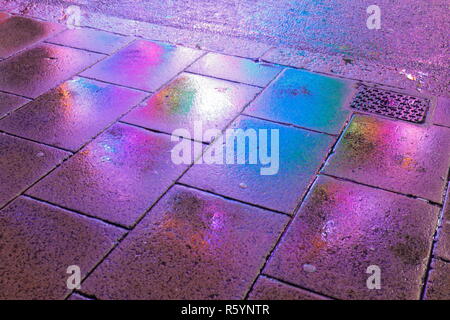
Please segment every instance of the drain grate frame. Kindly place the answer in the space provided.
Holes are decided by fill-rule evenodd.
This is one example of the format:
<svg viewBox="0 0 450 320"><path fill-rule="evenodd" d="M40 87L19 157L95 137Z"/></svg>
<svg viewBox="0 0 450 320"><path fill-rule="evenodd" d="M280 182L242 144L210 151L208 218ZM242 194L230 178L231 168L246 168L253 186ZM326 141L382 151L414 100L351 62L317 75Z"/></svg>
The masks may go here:
<svg viewBox="0 0 450 320"><path fill-rule="evenodd" d="M414 123L422 123L425 121L430 104L430 99L418 97L403 93L388 90L377 87L371 87L366 85L360 84L356 93L350 105L352 109L385 116Z"/></svg>

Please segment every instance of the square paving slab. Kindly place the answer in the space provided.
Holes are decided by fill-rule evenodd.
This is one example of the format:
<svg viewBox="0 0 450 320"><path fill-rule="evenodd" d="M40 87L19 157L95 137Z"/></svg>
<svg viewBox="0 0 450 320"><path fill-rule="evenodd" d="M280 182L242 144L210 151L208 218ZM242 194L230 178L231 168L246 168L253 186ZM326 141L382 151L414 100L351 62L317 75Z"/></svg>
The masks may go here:
<svg viewBox="0 0 450 320"><path fill-rule="evenodd" d="M268 278L264 276L260 276L254 286L249 296L249 300L327 300L327 298L321 296L308 291L291 286L278 281L273 279Z"/></svg>
<svg viewBox="0 0 450 320"><path fill-rule="evenodd" d="M226 144L233 148L235 154L245 155L247 161L243 164L237 164L235 157L233 164L220 164L196 163L182 178L180 182L240 200L290 214L296 207L326 157L335 139L328 135L280 125L267 121L241 116L232 124L231 128L244 130L251 129L257 130L255 136L259 133L259 129L267 130L267 139L253 139L251 143L246 138L247 147L256 148L257 164L250 164L248 152L239 150L236 143L230 138ZM260 163L261 158L258 151L262 149L265 141L269 153L262 151L264 155L272 155L272 166ZM220 152L219 147L223 144L218 140L213 145L214 149L209 149L212 156L217 149L216 155ZM271 130L278 130L279 140L272 143ZM279 150L279 157L276 157L277 151L275 142L278 142ZM225 154L221 159L225 163ZM226 150L224 146L224 155Z"/></svg>
<svg viewBox="0 0 450 320"><path fill-rule="evenodd" d="M370 185L420 197L436 202L441 203L447 178L450 161L450 129L444 127L415 125L399 121L393 121L375 117L358 115L354 117L336 147L335 151L327 162L323 170L327 174L350 179Z"/></svg>
<svg viewBox="0 0 450 320"><path fill-rule="evenodd" d="M54 23L39 21L27 18L16 16L12 16L8 18L4 18L0 17L0 58L5 58L24 49L29 46L43 40L64 29L62 26Z"/></svg>
<svg viewBox="0 0 450 320"><path fill-rule="evenodd" d="M181 174L188 165L175 165L171 159L171 150L174 144L168 135L155 133L142 129L123 124L116 124L98 137L79 152L62 166L31 189L29 194L56 204L129 227L133 225L158 198Z"/></svg>
<svg viewBox="0 0 450 320"><path fill-rule="evenodd" d="M442 222L442 225L438 232L438 241L434 253L438 256L449 261L450 261L450 188L447 193L446 203L443 210L444 210Z"/></svg>
<svg viewBox="0 0 450 320"><path fill-rule="evenodd" d="M11 15L5 12L0 12L0 22L2 22L7 19L10 18Z"/></svg>
<svg viewBox="0 0 450 320"><path fill-rule="evenodd" d="M263 87L269 84L282 69L282 68L263 63L258 63L249 59L240 58L213 53L209 53L194 63L188 70L192 72L215 77Z"/></svg>
<svg viewBox="0 0 450 320"><path fill-rule="evenodd" d="M270 212L183 187L176 186L154 207L129 235L95 271L83 285L82 291L104 299L243 299L262 267L267 256L275 244L288 220L286 216Z"/></svg>
<svg viewBox="0 0 450 320"><path fill-rule="evenodd" d="M30 100L17 96L5 93L0 92L0 118L1 118L10 112L18 108L26 103L30 101Z"/></svg>
<svg viewBox="0 0 450 320"><path fill-rule="evenodd" d="M106 54L111 54L128 44L134 39L131 37L123 36L103 31L87 28L79 28L65 31L48 40L49 42L67 46L76 48L89 50Z"/></svg>
<svg viewBox="0 0 450 320"><path fill-rule="evenodd" d="M0 90L28 97L35 98L69 78L100 60L105 56L97 54L75 49L49 44L41 44L20 53L9 59L0 62Z"/></svg>
<svg viewBox="0 0 450 320"><path fill-rule="evenodd" d="M202 52L193 49L160 43L141 40L137 40L130 45L122 49L109 58L82 73L84 76L118 84L148 91L155 91L174 77L180 72L201 56Z"/></svg>
<svg viewBox="0 0 450 320"><path fill-rule="evenodd" d="M450 262L446 262L437 259L433 259L431 266L431 270L429 276L428 281L425 298L429 300L450 300Z"/></svg>
<svg viewBox="0 0 450 320"><path fill-rule="evenodd" d="M434 118L434 123L445 126L450 127L450 98L441 97L437 99L437 104L435 113Z"/></svg>
<svg viewBox="0 0 450 320"><path fill-rule="evenodd" d="M307 196L295 218L267 264L264 273L325 295L341 299L419 299L422 281L426 269L440 209L423 201L368 187L327 177L320 176ZM372 274L365 273L370 266L377 266L381 272L381 289L369 289L367 285L368 279Z"/></svg>
<svg viewBox="0 0 450 320"><path fill-rule="evenodd" d="M67 280L70 275L67 271L68 267L75 265L79 267L83 278L94 267L122 235L123 231L113 226L24 197L20 197L0 211L0 275L0 299L63 299L72 291L67 288Z"/></svg>
<svg viewBox="0 0 450 320"><path fill-rule="evenodd" d="M146 93L82 78L77 78L68 81L40 97L26 106L0 121L0 129L26 138L75 151L104 129L108 125L112 123L145 98Z"/></svg>
<svg viewBox="0 0 450 320"><path fill-rule="evenodd" d="M349 116L350 112L346 107L352 95L352 83L348 81L328 77L300 70L288 69L283 72L279 78L275 81L245 110L246 114L252 115L266 119L292 124L302 127L332 134L338 134Z"/></svg>
<svg viewBox="0 0 450 320"><path fill-rule="evenodd" d="M201 122L202 131L209 129L224 129L253 98L259 93L260 89L248 86L191 74L185 72L122 119L126 122L169 133L177 129L185 129L190 133L182 135L200 141L211 142L207 138L194 136L194 129L196 122Z"/></svg>
<svg viewBox="0 0 450 320"><path fill-rule="evenodd" d="M0 208L19 194L55 167L71 154L69 153L19 138L14 137L0 132Z"/></svg>
<svg viewBox="0 0 450 320"><path fill-rule="evenodd" d="M73 293L73 295L72 293L68 299L69 300L78 300L85 301L92 300L85 297L75 293Z"/></svg>

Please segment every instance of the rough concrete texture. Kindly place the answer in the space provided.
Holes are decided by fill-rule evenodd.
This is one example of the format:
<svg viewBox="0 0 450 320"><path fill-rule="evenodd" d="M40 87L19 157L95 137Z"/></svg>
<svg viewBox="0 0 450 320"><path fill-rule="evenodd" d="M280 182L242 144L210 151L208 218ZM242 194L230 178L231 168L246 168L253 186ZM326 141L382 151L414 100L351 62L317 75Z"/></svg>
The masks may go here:
<svg viewBox="0 0 450 320"><path fill-rule="evenodd" d="M352 83L348 81L332 78L304 71L292 69L288 69L261 94L245 111L246 114L253 115L262 118L295 125L306 128L332 134L338 134L349 116L351 112L347 109L347 105L352 95Z"/></svg>
<svg viewBox="0 0 450 320"><path fill-rule="evenodd" d="M373 31L366 27L367 1L215 0L129 1L79 0L0 0L0 189L0 249L0 275L0 295L6 298L67 299L99 298L238 299L245 297L258 299L387 298L397 299L448 298L448 199L442 221L436 221L448 182L449 154L447 2L443 1L381 1L382 29ZM217 165L187 165L202 151L211 157L221 137L192 137L193 123L201 119L208 129L242 128L279 130L279 164L274 175L260 175L269 166L262 157L259 164ZM356 83L410 89L432 101L425 123L416 125L371 114L362 115L347 107ZM84 276L104 259L82 285L81 291L70 292L65 286L67 264L81 263ZM382 290L367 290L367 267L380 265ZM171 157L178 142L189 145L189 161L178 166ZM191 145L191 140L169 137L174 129L188 129L188 137L205 143ZM74 16L64 9L73 4L80 6L80 27L73 28ZM266 146L254 142L250 145L262 154ZM267 145L269 153L277 148L273 140ZM125 239L118 225L131 231ZM294 221L278 243L290 219ZM143 98L147 100L126 115Z"/></svg>
<svg viewBox="0 0 450 320"><path fill-rule="evenodd" d="M209 53L200 59L187 69L188 71L215 77L263 87L269 84L282 69L282 68L263 63L259 63L252 60L212 53Z"/></svg>
<svg viewBox="0 0 450 320"><path fill-rule="evenodd" d="M129 114L122 119L126 122L171 134L178 129L186 129L185 135L181 132L175 134L199 141L211 142L212 137L203 137L203 132L209 129L223 130L256 95L260 92L259 88L252 87L221 80L213 79L198 75L183 73L157 93L143 103ZM199 127L200 137L195 136L196 127Z"/></svg>
<svg viewBox="0 0 450 320"><path fill-rule="evenodd" d="M323 169L324 173L357 181L366 184L410 195L418 196L442 204L444 189L447 183L447 178L450 162L450 128L434 126L421 126L399 121L395 121L362 115L355 115Z"/></svg>
<svg viewBox="0 0 450 320"><path fill-rule="evenodd" d="M177 47L161 43L139 40L137 40L128 46L122 49L114 55L108 58L82 73L83 76L114 83L138 89L149 91L155 91L202 55L201 51L191 49L182 47Z"/></svg>
<svg viewBox="0 0 450 320"><path fill-rule="evenodd" d="M2 43L0 47L0 58L6 58L24 49L29 46L47 38L58 32L64 30L64 27L58 24L50 23L17 16L12 16L5 19L0 18L0 39L2 39Z"/></svg>
<svg viewBox="0 0 450 320"><path fill-rule="evenodd" d="M443 211L442 224L438 231L437 244L435 250L435 255L447 260L450 261L450 190L447 190L447 196L446 201L444 205Z"/></svg>
<svg viewBox="0 0 450 320"><path fill-rule="evenodd" d="M97 54L75 49L48 44L40 44L30 49L22 52L6 60L0 62L0 90L32 98L35 98L67 79L100 60L104 56Z"/></svg>
<svg viewBox="0 0 450 320"><path fill-rule="evenodd" d="M29 100L25 98L5 93L1 92L0 93L0 118L4 117L6 115L10 112L20 107L28 102Z"/></svg>
<svg viewBox="0 0 450 320"><path fill-rule="evenodd" d="M80 269L83 278L113 246L122 235L124 231L110 225L27 198L21 196L0 212L0 267L0 287L0 299L63 299L71 293L66 283L68 277L67 270L69 266L77 265Z"/></svg>
<svg viewBox="0 0 450 320"><path fill-rule="evenodd" d="M115 52L133 41L133 38L110 33L99 30L91 29L85 28L87 29L75 29L67 30L49 39L48 42L67 46L82 49L93 51L106 54L111 54Z"/></svg>
<svg viewBox="0 0 450 320"><path fill-rule="evenodd" d="M426 292L425 298L429 300L450 300L450 262L445 262L441 260L434 259L431 265L431 270L429 276L429 280Z"/></svg>
<svg viewBox="0 0 450 320"><path fill-rule="evenodd" d="M40 178L49 172L71 154L69 153L40 144L17 138L0 132L0 208L33 184Z"/></svg>
<svg viewBox="0 0 450 320"><path fill-rule="evenodd" d="M268 164L249 164L248 158L245 165L237 164L237 159L233 159L233 164L226 163L226 157L222 156L222 164L212 164L196 162L192 168L181 178L181 182L190 185L206 190L257 205L287 213L291 215L314 178L316 172L325 159L335 139L327 135L281 125L257 119L241 116L232 124L230 128L246 130L250 128L266 129L269 137L273 137L271 130L278 130L280 142L279 149L279 160L274 156ZM243 154L246 150L240 151L231 136L230 139L225 139L226 145L222 145L222 141L217 140L206 152L210 155L219 154L221 150L226 155L226 147L231 145L234 154ZM276 153L274 145L267 143L268 154ZM260 139L259 149L264 148Z"/></svg>
<svg viewBox="0 0 450 320"><path fill-rule="evenodd" d="M36 141L75 151L88 142L95 136L144 99L148 94L142 92L81 78L77 78L65 82L56 88L48 92L26 106L0 121L0 130Z"/></svg>
<svg viewBox="0 0 450 320"><path fill-rule="evenodd" d="M137 227L121 244L96 270L83 285L83 291L102 299L242 299L250 288L271 249L275 244L288 219L287 217L182 187L175 187L153 208Z"/></svg>
<svg viewBox="0 0 450 320"><path fill-rule="evenodd" d="M264 276L260 276L256 282L252 290L249 295L249 300L326 300L326 298L322 296L291 286L270 278Z"/></svg>
<svg viewBox="0 0 450 320"><path fill-rule="evenodd" d="M443 97L439 97L437 100L437 104L436 109L434 116L434 123L445 126L450 127L450 98Z"/></svg>
<svg viewBox="0 0 450 320"><path fill-rule="evenodd" d="M263 273L333 297L343 299L420 299L422 278L425 274L434 234L438 219L439 209L422 201L371 188L321 176L315 183L289 228L270 259ZM372 273L368 274L367 268L376 265L381 271L381 290L370 290L367 285L367 280Z"/></svg>
<svg viewBox="0 0 450 320"><path fill-rule="evenodd" d="M28 193L38 198L103 219L129 227L133 225L158 198L181 174L188 165L176 165L171 160L170 153L174 144L167 135L159 134L123 124L116 124L101 135L64 164L32 188Z"/></svg>

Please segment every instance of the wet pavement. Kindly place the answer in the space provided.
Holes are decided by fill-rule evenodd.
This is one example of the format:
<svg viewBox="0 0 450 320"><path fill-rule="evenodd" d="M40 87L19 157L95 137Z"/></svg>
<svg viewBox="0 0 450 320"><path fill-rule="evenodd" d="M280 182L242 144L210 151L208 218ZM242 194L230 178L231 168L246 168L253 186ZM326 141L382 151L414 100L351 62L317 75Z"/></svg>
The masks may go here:
<svg viewBox="0 0 450 320"><path fill-rule="evenodd" d="M101 20L94 9L84 16L87 23L97 19L99 25L68 30L38 4L23 8L20 1L0 1L15 16L0 12L0 34L7 34L8 41L0 42L0 250L0 299L295 299L450 299L450 197L448 189L450 160L450 111L448 91L425 90L426 76L391 68L392 57L405 53L405 43L398 43L398 49L370 61L372 65L362 73L354 60L333 54L334 46L324 51L320 39L295 59L289 52L304 50L297 48L272 48L272 40L288 42L311 34L293 36L289 28L276 34L260 25L260 35L250 29L245 36L231 25L221 24L220 37L200 35L225 20L228 10L219 10L226 1L218 1L216 7L191 3L191 11L171 13L180 24L157 27L148 23L165 21L154 7L133 24L133 32L128 32L130 11ZM423 123L413 123L349 108L360 83L427 98L430 103ZM258 129L267 132L269 140L279 134L279 144L257 145L258 154L279 155L279 163L208 163L204 157L213 157L230 141L214 135L195 135L200 121L204 129ZM181 28L185 20L208 8L219 15L194 30ZM436 70L445 65L440 49L432 53L428 49L409 53L406 60L418 61L430 54L429 62ZM328 5L326 1L298 2L308 24ZM241 23L266 21L265 12L285 13L289 1L267 2L268 8L257 11L262 16ZM68 266L80 266L82 277L80 289L66 288ZM381 271L381 288L368 287L369 269L375 266ZM175 147L184 145L187 161L179 164L173 160ZM237 157L252 153L235 145L231 147ZM440 72L437 89L445 87L445 73ZM286 16L288 27L297 17L298 11ZM273 174L261 174L273 165ZM343 8L341 2L335 3L337 12ZM362 50L367 42L354 43ZM328 72L330 66L343 73ZM397 101L385 101L386 105L396 105ZM271 40L254 42L262 36ZM23 16L38 15L42 20ZM358 9L359 1L349 7ZM439 1L430 6L440 8ZM185 45L176 45L181 38Z"/></svg>
<svg viewBox="0 0 450 320"><path fill-rule="evenodd" d="M266 266L264 274L341 299L420 299L422 277L426 269L439 214L439 208L418 200L375 189L338 180L328 177L319 177L315 183L285 235ZM383 279L381 290L368 290L366 285L367 277L366 268L374 264L382 270Z"/></svg>
<svg viewBox="0 0 450 320"><path fill-rule="evenodd" d="M91 78L130 87L148 91L155 91L174 77L193 62L201 55L200 51L153 42L138 40L130 45L98 64L82 73L82 75Z"/></svg>

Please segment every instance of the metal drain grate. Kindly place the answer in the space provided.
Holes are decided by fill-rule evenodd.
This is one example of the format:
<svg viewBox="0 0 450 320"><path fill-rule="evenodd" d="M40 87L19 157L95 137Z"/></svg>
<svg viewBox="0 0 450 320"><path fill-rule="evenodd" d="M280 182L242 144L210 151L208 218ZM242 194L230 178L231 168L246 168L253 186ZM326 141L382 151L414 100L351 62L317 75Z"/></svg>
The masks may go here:
<svg viewBox="0 0 450 320"><path fill-rule="evenodd" d="M424 122L430 101L428 99L420 98L404 94L373 87L369 87L361 84L356 95L350 106L355 109L362 111L378 114L415 123L419 123Z"/></svg>

